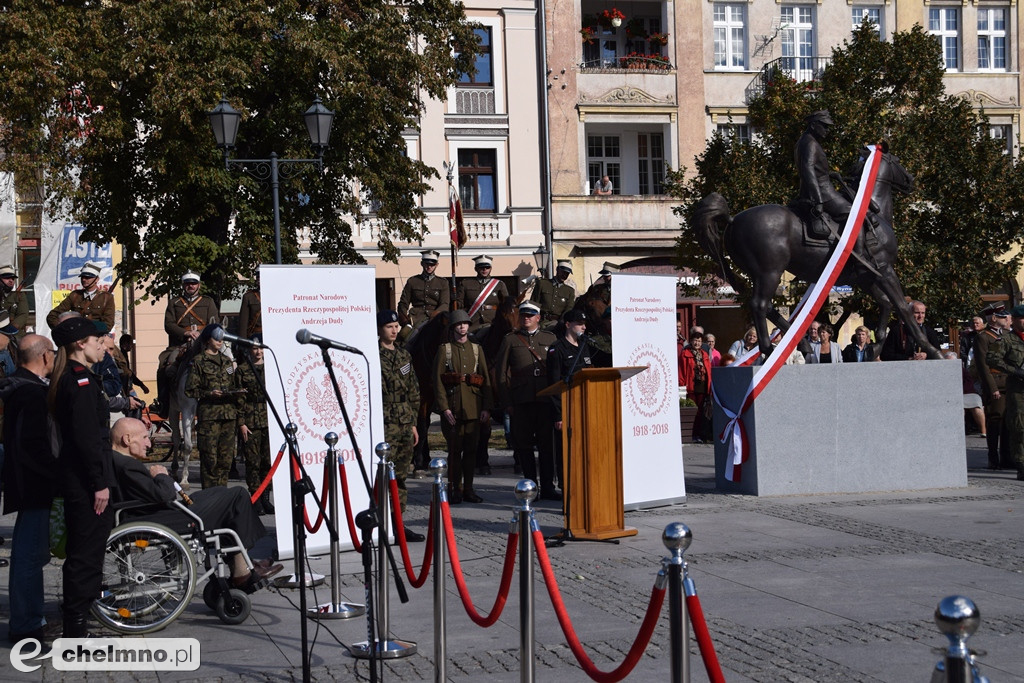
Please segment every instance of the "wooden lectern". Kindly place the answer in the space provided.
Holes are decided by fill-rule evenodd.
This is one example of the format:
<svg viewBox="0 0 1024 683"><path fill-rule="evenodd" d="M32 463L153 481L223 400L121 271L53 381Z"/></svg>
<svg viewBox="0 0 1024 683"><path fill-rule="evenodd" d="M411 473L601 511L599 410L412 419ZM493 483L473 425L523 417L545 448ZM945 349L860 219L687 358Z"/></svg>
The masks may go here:
<svg viewBox="0 0 1024 683"><path fill-rule="evenodd" d="M646 369L646 367L584 368L574 373L569 384L560 381L544 389L539 395L560 395L563 420L562 432L566 526L570 536L585 540L603 540L636 535L637 529L624 527L622 456L622 427L620 393L621 382Z"/></svg>

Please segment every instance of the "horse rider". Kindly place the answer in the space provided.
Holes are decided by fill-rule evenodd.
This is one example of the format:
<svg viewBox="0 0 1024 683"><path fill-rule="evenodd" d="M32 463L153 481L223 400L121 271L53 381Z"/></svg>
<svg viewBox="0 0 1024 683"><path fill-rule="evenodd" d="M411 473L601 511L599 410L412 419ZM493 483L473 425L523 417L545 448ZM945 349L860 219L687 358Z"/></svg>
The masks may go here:
<svg viewBox="0 0 1024 683"><path fill-rule="evenodd" d="M108 331L114 327L115 319L115 301L113 295L108 291L99 290L99 277L104 264L93 262L86 262L80 270L81 289L70 292L68 296L49 312L46 318L47 325L52 329L58 325L61 314L70 311L76 312L91 321L102 321L106 326Z"/></svg>
<svg viewBox="0 0 1024 683"><path fill-rule="evenodd" d="M19 336L26 334L25 329L30 312L25 293L19 288L14 288L17 277L15 268L11 265L2 265L0 269L0 308L7 312L10 319L10 323L19 329Z"/></svg>
<svg viewBox="0 0 1024 683"><path fill-rule="evenodd" d="M196 272L187 272L181 277L182 295L169 301L165 314L164 326L168 337L168 346L158 357L158 401L160 414L165 417L170 404L168 390L170 388L166 370L174 364L180 352L180 346L194 342L208 324L218 322L219 316L218 307L211 297L200 294L201 278Z"/></svg>
<svg viewBox="0 0 1024 683"><path fill-rule="evenodd" d="M568 276L573 273L570 259L557 260L556 272L554 278L538 280L530 300L535 303L540 310L542 323L541 328L549 331L556 327L563 314L574 305L576 294L575 290L567 281Z"/></svg>
<svg viewBox="0 0 1024 683"><path fill-rule="evenodd" d="M836 190L830 175L830 167L821 143L828 137L830 127L834 125L828 110L818 110L805 117L806 128L797 143L795 150L795 162L799 173L800 187L797 205L809 210L811 218L807 223L810 236L816 238L827 238L830 232L825 221L826 215L836 222L841 230L845 224L852 206L849 200Z"/></svg>
<svg viewBox="0 0 1024 683"><path fill-rule="evenodd" d="M460 283L456 297L458 307L467 311L471 321L470 330L471 335L483 326L492 324L498 308L509 295L506 285L498 279L491 277L492 259L484 254L473 259L476 278L464 278Z"/></svg>
<svg viewBox="0 0 1024 683"><path fill-rule="evenodd" d="M449 309L451 292L447 281L435 275L440 255L438 251L426 250L421 253L422 274L414 275L407 280L401 295L397 312L403 326L415 328L428 319Z"/></svg>

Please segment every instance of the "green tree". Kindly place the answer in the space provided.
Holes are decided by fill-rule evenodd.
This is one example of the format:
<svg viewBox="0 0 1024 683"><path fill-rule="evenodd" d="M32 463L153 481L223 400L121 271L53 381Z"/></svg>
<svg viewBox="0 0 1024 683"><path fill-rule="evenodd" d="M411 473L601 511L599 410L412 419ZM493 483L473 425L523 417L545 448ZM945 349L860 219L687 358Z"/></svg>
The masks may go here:
<svg viewBox="0 0 1024 683"><path fill-rule="evenodd" d="M310 157L302 113L317 95L336 115L323 175L309 171L281 185L282 242L285 262L297 261L297 227L309 225L313 252L325 263L359 262L347 216L360 216L361 192L372 194L384 225L378 241L386 259L397 259L396 241L416 240L422 233L422 213L415 202L437 171L407 156L402 132L416 128L427 97L442 99L461 73L471 68L476 42L460 1L428 0L395 3L365 0L101 0L16 0L0 3L0 170L43 176L48 208L57 215L70 215L87 228L86 237L97 242L116 241L125 247L119 277L146 285L151 296L177 289L180 273L194 269L217 294L228 295L260 262L273 262L273 228L270 193L254 179L225 169L205 115L224 96L243 113L236 158Z"/></svg>
<svg viewBox="0 0 1024 683"><path fill-rule="evenodd" d="M749 103L750 121L759 136L748 144L733 143L717 135L696 160L695 175L676 172L672 179L672 192L682 200L676 214L686 218L695 203L714 190L726 196L733 213L757 204L789 202L797 193L799 180L792 156L803 126L803 117L815 110L828 108L836 124L825 146L834 170L842 172L852 165L862 144L885 139L904 166L916 176L916 191L908 198L896 198L894 224L900 244L896 268L908 296L928 302L930 318L936 321L961 320L979 310L981 294L1003 286L1021 269L1021 255L1014 252L1020 236L1018 222L1024 208L1024 177L1021 166L1005 153L1002 145L988 137L986 115L975 111L967 100L945 94L940 45L919 26L893 35L891 41L880 42L869 24L857 29L850 41L835 49L818 83L798 83L780 73L771 74L764 92ZM677 251L678 262L708 277L720 272L717 265L702 253L684 221ZM870 315L873 309L864 293L858 293L846 305ZM799 287L789 292L793 297L803 292Z"/></svg>

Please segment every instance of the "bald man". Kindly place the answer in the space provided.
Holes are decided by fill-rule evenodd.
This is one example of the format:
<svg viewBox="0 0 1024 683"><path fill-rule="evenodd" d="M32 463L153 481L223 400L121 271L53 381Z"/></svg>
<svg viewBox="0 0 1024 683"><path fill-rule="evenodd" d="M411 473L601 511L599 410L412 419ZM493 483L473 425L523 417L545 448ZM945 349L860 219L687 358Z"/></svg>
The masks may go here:
<svg viewBox="0 0 1024 683"><path fill-rule="evenodd" d="M112 454L117 486L114 498L121 501L143 501L157 505L169 503L176 498L175 483L163 465L148 465L143 462L151 444L148 429L142 421L126 417L118 420L111 429ZM195 493L190 511L199 516L207 529L222 528L233 529L246 549L251 548L267 532L243 487L209 487ZM282 564L272 564L269 560L256 562L251 572L241 554L237 552L232 559L232 584L252 594L266 583L262 581L283 570ZM161 511L143 515L146 520L159 523L182 532L189 520L178 510Z"/></svg>

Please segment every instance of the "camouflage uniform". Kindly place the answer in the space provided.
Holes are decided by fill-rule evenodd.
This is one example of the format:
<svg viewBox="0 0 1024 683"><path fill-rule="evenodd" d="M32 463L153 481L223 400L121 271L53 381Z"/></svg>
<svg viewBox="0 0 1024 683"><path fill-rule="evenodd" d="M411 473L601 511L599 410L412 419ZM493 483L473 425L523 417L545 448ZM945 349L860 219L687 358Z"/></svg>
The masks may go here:
<svg viewBox="0 0 1024 683"><path fill-rule="evenodd" d="M471 316L470 332L474 332L483 325L488 325L493 322L498 306L509 297L506 285L498 280L496 285L475 314ZM468 313L485 287L495 278L488 277L484 278L473 277L463 279L459 285L456 298L459 306Z"/></svg>
<svg viewBox="0 0 1024 683"><path fill-rule="evenodd" d="M420 393L417 378L412 366L411 355L397 343L392 350L379 343L382 389L383 417L385 428L385 440L391 447L389 459L395 465L395 474L399 489L400 504L402 512L406 510L407 496L406 480L413 455L413 429L416 425L420 399ZM426 438L424 433L419 438Z"/></svg>
<svg viewBox="0 0 1024 683"><path fill-rule="evenodd" d="M115 318L115 303L113 295L106 291L94 290L89 297L81 290L73 290L68 296L49 312L45 319L47 324L52 330L58 323L58 319L61 314L68 311L76 311L89 320L101 321L107 325L108 330L113 329Z"/></svg>
<svg viewBox="0 0 1024 683"><path fill-rule="evenodd" d="M441 344L434 360L434 389L435 411L442 415L441 424L448 446L449 481L454 492L472 494L481 411L492 409L493 399L488 368L483 349L477 344L468 341L464 343L454 342ZM451 410L456 421L455 425L449 425L443 414L447 410Z"/></svg>
<svg viewBox="0 0 1024 683"><path fill-rule="evenodd" d="M542 329L549 330L556 326L564 313L573 306L576 296L575 289L567 282L559 282L557 278L538 281L532 293L531 300L536 303L541 310Z"/></svg>
<svg viewBox="0 0 1024 683"><path fill-rule="evenodd" d="M1015 331L1006 331L999 341L990 344L986 357L989 368L1003 372L1007 375L1006 386L1006 403L1004 416L1009 444L1010 455L1016 465L1019 479L1024 479L1024 368L1024 341Z"/></svg>
<svg viewBox="0 0 1024 683"><path fill-rule="evenodd" d="M428 278L421 274L417 274L408 279L401 295L398 310L403 325L409 323L414 327L425 321L435 313L448 310L450 303L450 291L448 281L435 275Z"/></svg>
<svg viewBox="0 0 1024 683"><path fill-rule="evenodd" d="M246 482L250 494L255 493L269 472L271 464L267 408L263 395L263 388L265 384L265 364L251 366L245 361L239 363L236 373L236 385L246 391L241 400L239 426L245 426L251 431L248 439L243 442L243 454L246 470Z"/></svg>
<svg viewBox="0 0 1024 683"><path fill-rule="evenodd" d="M25 293L21 291L10 291L3 296L3 300L0 307L7 312L10 319L10 324L19 329L17 336L20 338L26 333L26 327L30 312Z"/></svg>
<svg viewBox="0 0 1024 683"><path fill-rule="evenodd" d="M236 377L232 361L225 354L204 352L196 356L187 382L185 394L199 402L197 410L197 440L200 456L202 488L227 485L229 471L235 454L236 430L238 423L237 394L232 393L219 397L211 397L211 391L231 392L236 389Z"/></svg>

